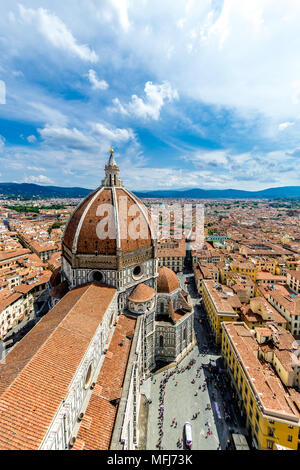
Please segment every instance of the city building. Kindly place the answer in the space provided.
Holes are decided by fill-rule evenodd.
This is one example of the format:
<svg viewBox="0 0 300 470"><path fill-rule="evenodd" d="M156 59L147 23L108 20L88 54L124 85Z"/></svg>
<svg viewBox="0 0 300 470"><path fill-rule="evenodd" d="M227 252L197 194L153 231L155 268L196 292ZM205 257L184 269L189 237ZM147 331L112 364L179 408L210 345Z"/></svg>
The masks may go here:
<svg viewBox="0 0 300 470"><path fill-rule="evenodd" d="M300 338L300 295L296 296L296 295L288 291L284 286L280 286L280 288L274 289L268 291L268 300L271 305L287 320L287 328L292 334L296 339Z"/></svg>
<svg viewBox="0 0 300 470"><path fill-rule="evenodd" d="M241 312L241 320L251 329L263 326L268 322L272 322L279 327L286 328L287 324L287 320L263 297L255 297L250 299L249 304L242 305Z"/></svg>
<svg viewBox="0 0 300 470"><path fill-rule="evenodd" d="M61 269L50 271L48 288L37 300L42 304L53 307L7 355L5 363L0 365L0 449L64 449L135 450L139 443L138 415L140 402L140 386L157 365L180 359L193 347L195 341L193 329L193 310L188 293L181 288L176 274L165 266L158 268L157 246L150 215L144 205L124 187L119 177L119 169L111 150L102 185L84 199L77 207L66 225L62 242ZM131 236L129 228L137 221L143 228L143 237ZM112 231L104 236L100 229L111 224ZM110 223L105 216L110 211ZM133 216L138 211L138 220Z"/></svg>
<svg viewBox="0 0 300 470"><path fill-rule="evenodd" d="M255 329L254 335L244 322L222 322L223 333L222 338L222 353L231 382L236 394L236 398L250 434L253 446L260 450L274 450L282 448L298 450L300 419L300 393L292 386L299 383L299 348L297 343L289 332L272 324L268 324L264 327Z"/></svg>
<svg viewBox="0 0 300 470"><path fill-rule="evenodd" d="M300 270L290 270L288 271L287 272L287 283L291 290L297 294L300 294Z"/></svg>
<svg viewBox="0 0 300 470"><path fill-rule="evenodd" d="M184 261L186 254L186 243L184 238L177 240L159 240L158 245L158 258L159 266L165 266L171 269L175 272L183 272L184 265Z"/></svg>
<svg viewBox="0 0 300 470"><path fill-rule="evenodd" d="M239 313L241 306L239 299L236 294L233 293L232 289L226 286L216 283L212 280L202 280L202 294L203 302L208 318L211 327L214 333L216 343L219 344L221 343L222 332L221 323L229 321L236 321L240 318Z"/></svg>

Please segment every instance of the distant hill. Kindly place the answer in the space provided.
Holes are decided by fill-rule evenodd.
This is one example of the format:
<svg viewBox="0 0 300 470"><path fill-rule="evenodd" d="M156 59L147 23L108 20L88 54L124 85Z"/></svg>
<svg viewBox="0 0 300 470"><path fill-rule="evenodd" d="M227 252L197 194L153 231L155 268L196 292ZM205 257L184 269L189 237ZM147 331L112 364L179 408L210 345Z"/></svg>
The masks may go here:
<svg viewBox="0 0 300 470"><path fill-rule="evenodd" d="M134 192L138 197L151 198L182 198L186 199L190 198L197 199L215 199L219 198L230 199L238 199L249 198L264 199L287 198L300 198L300 186L289 186L287 187L272 188L259 191L247 191L231 189L219 190L205 190L196 188L185 190L162 190L142 192Z"/></svg>
<svg viewBox="0 0 300 470"><path fill-rule="evenodd" d="M84 197L89 194L93 190L78 187L74 187L66 188L68 187L48 186L43 186L35 184L21 183L0 183L0 194L10 198L19 197L29 199L34 197L43 199L44 198L80 198Z"/></svg>
<svg viewBox="0 0 300 470"><path fill-rule="evenodd" d="M260 199L295 198L300 199L300 186L288 186L286 187L272 188L259 191L247 191L231 189L221 190L205 190L197 188L181 190L157 190L141 192L133 191L138 197L147 198L182 198L186 199L190 198L197 199L216 199L220 198L229 199L234 199L253 198ZM23 183L0 183L0 195L12 198L20 197L25 199L38 198L83 198L93 190L77 187L41 186L42 185Z"/></svg>

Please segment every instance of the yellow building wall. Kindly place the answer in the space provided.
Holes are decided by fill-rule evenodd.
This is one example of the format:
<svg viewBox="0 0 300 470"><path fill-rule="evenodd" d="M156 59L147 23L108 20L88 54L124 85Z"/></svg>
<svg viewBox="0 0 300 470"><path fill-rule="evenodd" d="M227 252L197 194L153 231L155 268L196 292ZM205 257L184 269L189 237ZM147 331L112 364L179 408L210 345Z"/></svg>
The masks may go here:
<svg viewBox="0 0 300 470"><path fill-rule="evenodd" d="M275 443L294 450L298 450L299 427L290 424L269 419L263 415L258 407L249 384L242 371L241 366L235 358L235 352L231 349L231 344L225 334L222 335L222 352L226 365L231 371L236 385L242 397L242 402L241 407L246 415L247 428L251 428L253 437L255 436L259 450L276 450Z"/></svg>
<svg viewBox="0 0 300 470"><path fill-rule="evenodd" d="M216 311L212 302L205 288L202 285L202 296L205 309L209 319L210 323L215 335L215 339L217 344L221 344L222 335L222 331L221 323L228 321L238 321L239 319L236 315L230 316L232 315L219 315Z"/></svg>

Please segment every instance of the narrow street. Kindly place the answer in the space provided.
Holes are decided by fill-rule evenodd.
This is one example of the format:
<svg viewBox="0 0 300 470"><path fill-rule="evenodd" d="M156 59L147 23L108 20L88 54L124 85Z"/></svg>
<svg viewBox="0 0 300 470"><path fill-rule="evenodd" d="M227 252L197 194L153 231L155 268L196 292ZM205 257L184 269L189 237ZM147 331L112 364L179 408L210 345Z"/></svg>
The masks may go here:
<svg viewBox="0 0 300 470"><path fill-rule="evenodd" d="M195 287L193 275L190 271L178 275L182 287L189 292L195 311L195 331L197 343L191 352L176 367L172 367L160 372L155 373L153 377L147 380L143 387L147 398L151 398L152 402L149 407L146 449L157 450L159 435L159 416L161 385L165 379L164 412L161 445L164 450L178 450L177 441L183 437L183 430L185 422L189 421L192 426L193 445L191 449L207 450L226 449L227 440L231 440L231 430L244 433L238 410L234 403L232 391L229 385L227 374L222 369L222 359L213 342L210 342L210 329L201 305L201 301ZM177 422L177 426L171 426L174 417ZM187 279L190 284L184 284ZM196 413L197 417L192 419Z"/></svg>

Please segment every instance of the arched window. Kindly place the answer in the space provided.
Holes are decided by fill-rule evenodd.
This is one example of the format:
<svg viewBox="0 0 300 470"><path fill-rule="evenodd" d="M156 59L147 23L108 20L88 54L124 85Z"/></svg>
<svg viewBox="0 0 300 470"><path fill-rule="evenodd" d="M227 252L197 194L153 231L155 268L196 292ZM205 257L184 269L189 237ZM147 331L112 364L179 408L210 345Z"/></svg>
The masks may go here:
<svg viewBox="0 0 300 470"><path fill-rule="evenodd" d="M183 332L183 341L186 341L187 339L187 334L186 327L184 327Z"/></svg>
<svg viewBox="0 0 300 470"><path fill-rule="evenodd" d="M160 335L159 340L159 347L162 348L163 348L164 344L164 340L163 335Z"/></svg>
<svg viewBox="0 0 300 470"><path fill-rule="evenodd" d="M103 281L103 274L99 271L94 271L92 274L92 279L96 281L100 281L99 282Z"/></svg>
<svg viewBox="0 0 300 470"><path fill-rule="evenodd" d="M133 279L137 280L141 278L143 275L143 267L140 265L138 265L134 267L132 271L132 275Z"/></svg>
<svg viewBox="0 0 300 470"><path fill-rule="evenodd" d="M163 314L164 312L164 304L162 301L160 304L160 313Z"/></svg>

